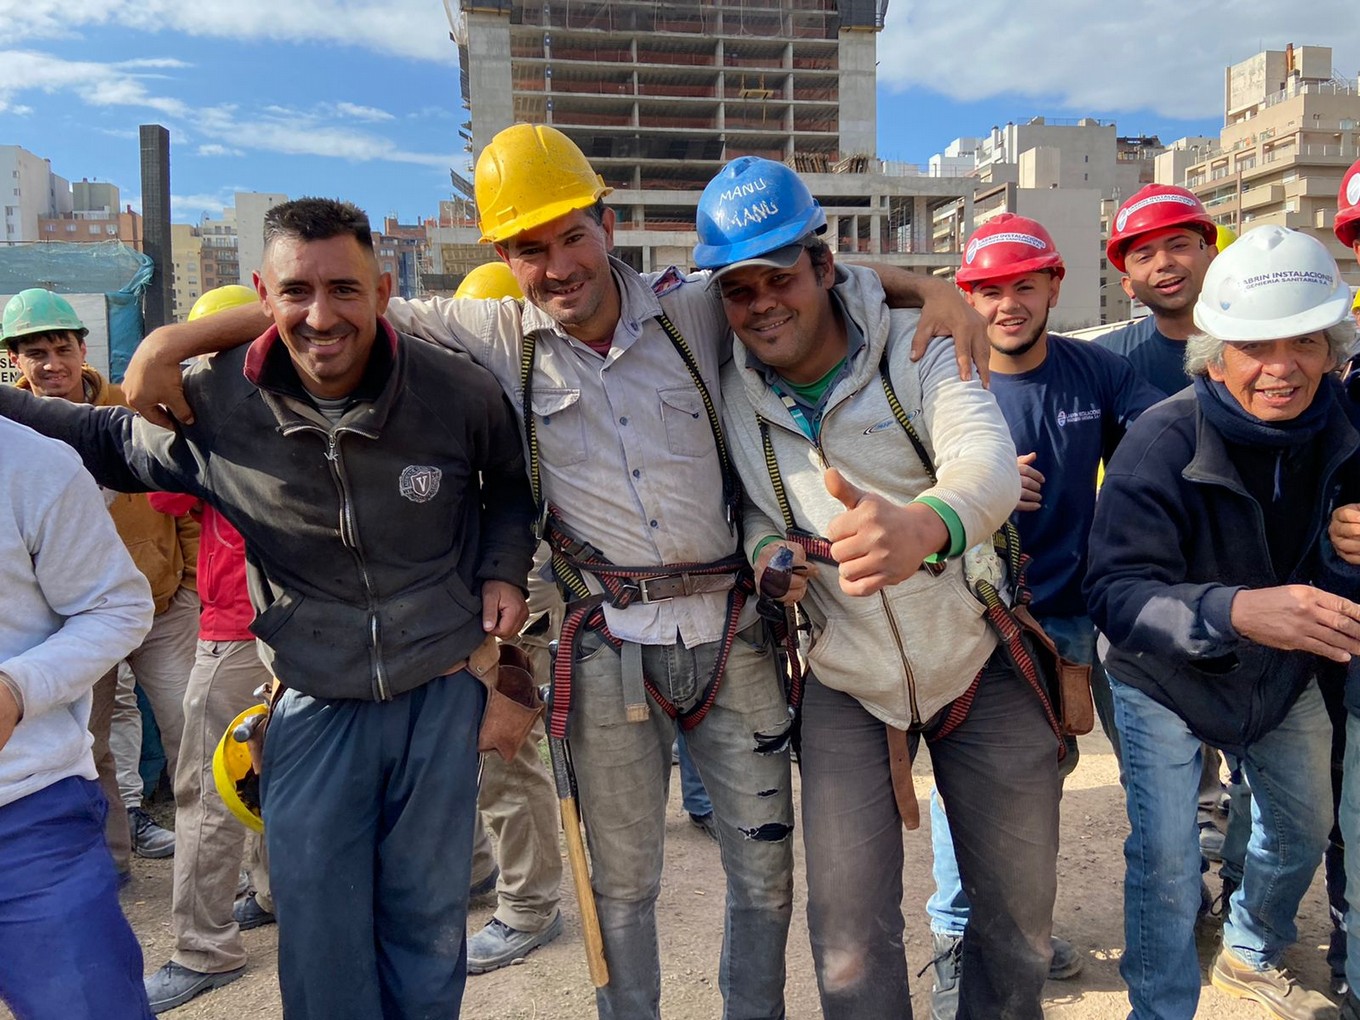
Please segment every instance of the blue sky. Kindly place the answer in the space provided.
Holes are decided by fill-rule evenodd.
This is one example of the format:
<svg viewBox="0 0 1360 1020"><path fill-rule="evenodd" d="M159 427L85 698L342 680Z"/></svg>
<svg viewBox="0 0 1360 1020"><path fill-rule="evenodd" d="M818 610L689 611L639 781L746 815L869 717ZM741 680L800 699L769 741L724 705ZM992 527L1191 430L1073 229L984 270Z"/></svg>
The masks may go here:
<svg viewBox="0 0 1360 1020"><path fill-rule="evenodd" d="M227 206L236 190L334 195L355 200L377 221L393 212L406 223L436 214L438 201L450 195L447 167L465 168L455 53L440 0L194 0L112 0L75 5L66 0L0 0L0 144L17 144L51 160L55 172L74 181L86 176L118 184L124 201L140 207L137 126L156 121L171 129L173 216L187 223ZM1360 23L1349 4L1330 1L1292 10L1286 24L1277 6L1244 0L1144 0L1139 4L1093 5L1087 0L1049 0L1040 19L1003 0L893 0L879 44L879 155L922 164L954 138L1036 115L1114 119L1122 134L1157 133L1165 140L1219 129L1224 67L1263 48L1282 48L1286 42L1329 44L1338 70L1353 79L1360 66Z"/></svg>

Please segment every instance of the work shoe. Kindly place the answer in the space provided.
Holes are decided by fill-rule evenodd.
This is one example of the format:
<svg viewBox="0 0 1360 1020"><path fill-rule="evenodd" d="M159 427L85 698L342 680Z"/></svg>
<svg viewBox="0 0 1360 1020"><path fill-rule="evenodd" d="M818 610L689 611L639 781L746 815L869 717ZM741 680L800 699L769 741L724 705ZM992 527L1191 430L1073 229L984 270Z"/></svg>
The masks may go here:
<svg viewBox="0 0 1360 1020"><path fill-rule="evenodd" d="M469 889L469 908L492 906L497 904L497 884L500 874L499 866L493 865L493 869L486 878L471 885Z"/></svg>
<svg viewBox="0 0 1360 1020"><path fill-rule="evenodd" d="M1052 935L1051 942L1053 953L1047 977L1048 980L1066 980L1076 976L1081 972L1084 966L1084 958L1078 953L1069 941Z"/></svg>
<svg viewBox="0 0 1360 1020"><path fill-rule="evenodd" d="M175 836L173 832L158 825L146 811L138 807L128 809L130 827L132 831L133 850L139 856L150 859L160 859L172 856L175 850Z"/></svg>
<svg viewBox="0 0 1360 1020"><path fill-rule="evenodd" d="M271 924L277 923L275 915L259 904L256 891L251 890L244 896L236 900L233 906L233 917L241 931L247 931Z"/></svg>
<svg viewBox="0 0 1360 1020"><path fill-rule="evenodd" d="M961 966L962 937L932 931L932 945L934 956L927 966L933 966L935 979L931 994L931 1020L955 1020L958 1007L958 983Z"/></svg>
<svg viewBox="0 0 1360 1020"><path fill-rule="evenodd" d="M1281 966L1258 970L1253 969L1226 947L1221 949L1213 964L1210 975L1213 986L1233 997L1253 1001L1262 1006L1268 1015L1279 1020L1319 1020L1336 1016L1334 1005L1322 994L1303 987L1287 969Z"/></svg>
<svg viewBox="0 0 1360 1020"><path fill-rule="evenodd" d="M203 973L187 968L172 961L166 963L153 974L144 978L145 991L153 1014L160 1014L182 1006L201 993L227 985L242 976L245 970L244 966L220 973Z"/></svg>
<svg viewBox="0 0 1360 1020"><path fill-rule="evenodd" d="M719 838L714 813L711 811L704 814L696 814L690 813L689 817L693 825L715 842L719 842Z"/></svg>
<svg viewBox="0 0 1360 1020"><path fill-rule="evenodd" d="M563 927L562 917L559 911L545 928L538 932L527 932L513 928L494 918L485 927L470 938L467 943L467 970L469 974L480 974L504 967L524 958L530 952L553 941L562 933Z"/></svg>
<svg viewBox="0 0 1360 1020"><path fill-rule="evenodd" d="M1201 821L1198 825L1198 837L1201 856L1211 862L1221 862L1225 839L1225 834L1211 821Z"/></svg>

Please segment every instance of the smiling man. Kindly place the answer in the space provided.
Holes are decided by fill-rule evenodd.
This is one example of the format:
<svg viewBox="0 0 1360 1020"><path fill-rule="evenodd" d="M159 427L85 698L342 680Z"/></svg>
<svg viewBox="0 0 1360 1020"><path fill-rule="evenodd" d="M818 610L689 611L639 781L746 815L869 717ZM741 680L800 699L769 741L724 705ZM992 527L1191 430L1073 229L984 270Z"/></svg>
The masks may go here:
<svg viewBox="0 0 1360 1020"><path fill-rule="evenodd" d="M1106 251L1109 263L1124 274L1121 281L1125 293L1147 305L1152 314L1128 327L1099 337L1095 343L1127 357L1137 373L1168 396L1184 388L1190 381L1184 369L1185 342L1195 331L1193 312L1206 271L1216 254L1217 227L1195 195L1179 186L1150 184L1136 192L1117 212Z"/></svg>
<svg viewBox="0 0 1360 1020"><path fill-rule="evenodd" d="M1095 508L1097 471L1135 418L1163 395L1136 375L1127 360L1115 353L1047 331L1049 312L1058 302L1066 267L1047 229L1033 219L1006 212L990 220L969 238L956 281L986 321L991 347L991 387L1016 443L1023 492L1012 518L1031 562L1026 576L1032 594L1031 611L1067 660L1092 666L1092 689L1102 725L1118 755L1118 740L1109 693L1095 650L1095 630L1087 614L1081 587L1086 568L1087 539ZM951 1020L955 1015L960 944L969 916L968 901L961 886L948 819L938 796L932 796L932 842L937 890L927 904L935 946L936 982L932 1003L932 1020ZM1054 937L1049 979L1068 979L1081 971L1083 958L1068 941ZM1070 774L1079 759L1077 739L1070 736L1061 774Z"/></svg>
<svg viewBox="0 0 1360 1020"><path fill-rule="evenodd" d="M1330 779L1331 723L1315 678L1325 659L1343 663L1360 653L1360 616L1354 572L1339 571L1320 539L1338 489L1353 493L1359 440L1328 374L1345 355L1354 334L1347 320L1350 296L1335 263L1319 241L1302 233L1265 225L1247 232L1209 268L1193 316L1200 331L1188 341L1186 362L1195 384L1140 416L1108 466L1091 533L1086 591L1092 618L1113 646L1105 660L1121 739L1130 832L1125 849L1125 950L1120 970L1129 988L1132 1020L1165 1020L1194 1015L1201 981L1193 936L1201 873L1194 824L1203 742L1238 757L1255 797L1243 884L1231 897L1211 982L1228 994L1257 1002L1273 1018L1304 1020L1335 1015L1326 997L1301 987L1281 961L1296 936L1295 914L1320 862L1332 823Z"/></svg>
<svg viewBox="0 0 1360 1020"><path fill-rule="evenodd" d="M902 824L917 824L909 761L920 739L928 740L937 783L950 806L959 869L973 897L973 919L962 938L958 1017L1040 1020L1057 872L1058 743L1045 696L1027 685L999 647L965 578L963 552L989 537L1015 506L1020 490L1014 447L992 395L955 374L947 341L936 340L918 363L909 358L915 315L887 308L877 276L862 267L840 267L822 237L826 215L794 170L769 160L741 156L723 169L700 197L696 263L709 270L736 339L723 375L726 426L745 494L745 547L760 583L779 551L818 565L782 598L802 605L812 628L801 725L802 812L808 891L808 924L823 1014L828 1017L896 1017L907 1013L911 994L903 941Z"/></svg>
<svg viewBox="0 0 1360 1020"><path fill-rule="evenodd" d="M152 427L125 409L91 409L11 392L0 394L0 412L74 445L98 479L109 487L187 492L214 506L242 533L247 550L255 633L264 644L266 663L287 689L276 702L265 743L262 802L279 930L279 971L285 1013L300 1020L363 1020L457 1015L465 977L464 934L477 786L477 737L486 691L465 664L487 635L514 637L527 615L522 590L532 557L532 507L514 415L491 376L467 360L398 334L383 317L391 281L377 269L367 218L351 204L301 198L274 208L266 215L264 260L256 285L273 325L254 343L195 366L184 379L198 419L175 434Z"/></svg>
<svg viewBox="0 0 1360 1020"><path fill-rule="evenodd" d="M572 621L576 644L558 653L570 663L570 681L556 683L554 724L569 736L588 840L610 983L595 993L600 1017L644 1020L660 1016L661 967L655 911L661 881L671 749L678 726L711 796L729 889L719 978L726 1020L763 1020L784 1015L784 950L792 903L792 811L788 748L790 717L769 641L754 614L734 523L736 490L718 417L720 367L729 352L721 306L703 279L671 269L643 277L612 255L616 213L602 201L611 191L570 138L550 126L518 124L497 134L479 156L474 180L482 237L510 267L526 300L393 300L387 313L401 329L469 355L492 372L521 414L535 495L544 509L557 581L582 614ZM229 314L163 332L145 345L155 386L183 417L191 412L174 394L180 358L240 340ZM533 928L516 929L494 921L471 941L488 968L524 955L553 936L553 918L539 917ZM896 278L918 298L928 292L970 325L976 317L935 281L899 271Z"/></svg>

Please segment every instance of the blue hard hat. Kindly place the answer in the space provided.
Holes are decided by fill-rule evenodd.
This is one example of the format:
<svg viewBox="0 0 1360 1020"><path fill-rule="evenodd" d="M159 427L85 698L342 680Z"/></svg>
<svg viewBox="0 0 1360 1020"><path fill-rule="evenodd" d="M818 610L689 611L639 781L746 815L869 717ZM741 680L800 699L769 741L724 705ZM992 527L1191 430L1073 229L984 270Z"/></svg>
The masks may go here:
<svg viewBox="0 0 1360 1020"><path fill-rule="evenodd" d="M699 241L694 250L694 263L702 269L717 269L780 250L826 228L826 215L798 175L783 164L757 157L747 156L730 161L706 186L698 204L696 225Z"/></svg>

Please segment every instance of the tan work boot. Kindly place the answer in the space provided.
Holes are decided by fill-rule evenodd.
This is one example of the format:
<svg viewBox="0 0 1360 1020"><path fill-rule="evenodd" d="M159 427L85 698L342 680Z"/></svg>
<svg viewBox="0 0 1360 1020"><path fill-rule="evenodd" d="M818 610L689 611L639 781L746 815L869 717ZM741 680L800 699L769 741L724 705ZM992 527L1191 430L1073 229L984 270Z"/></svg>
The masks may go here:
<svg viewBox="0 0 1360 1020"><path fill-rule="evenodd" d="M1287 969L1281 966L1258 971L1250 967L1227 948L1222 948L1216 958L1210 973L1212 985L1230 996L1255 1002L1262 1006L1268 1015L1279 1020L1335 1020L1337 1013L1335 1005L1323 995L1303 987Z"/></svg>

